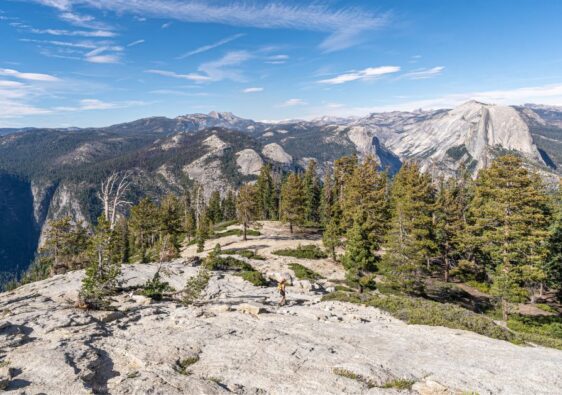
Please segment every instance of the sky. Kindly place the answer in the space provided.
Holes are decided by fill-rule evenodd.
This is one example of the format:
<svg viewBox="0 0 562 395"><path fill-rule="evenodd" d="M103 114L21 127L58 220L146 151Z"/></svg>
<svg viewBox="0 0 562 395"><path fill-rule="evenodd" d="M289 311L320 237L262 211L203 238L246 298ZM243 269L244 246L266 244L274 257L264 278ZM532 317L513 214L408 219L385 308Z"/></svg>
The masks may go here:
<svg viewBox="0 0 562 395"><path fill-rule="evenodd" d="M248 0L242 1L198 0L1 0L0 5L0 127L74 127L104 126L151 116L173 117L184 114L227 110L239 116L258 120L309 119L321 116L359 116L382 111L449 108L471 99L498 104L518 104L531 103L562 105L562 1L540 0L418 0L312 1Z"/></svg>

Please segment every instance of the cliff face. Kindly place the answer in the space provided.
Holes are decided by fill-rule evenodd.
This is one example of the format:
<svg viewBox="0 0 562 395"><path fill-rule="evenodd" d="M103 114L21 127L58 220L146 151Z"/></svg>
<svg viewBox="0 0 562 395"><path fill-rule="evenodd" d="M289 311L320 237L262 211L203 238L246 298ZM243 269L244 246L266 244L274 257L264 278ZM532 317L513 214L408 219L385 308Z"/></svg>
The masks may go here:
<svg viewBox="0 0 562 395"><path fill-rule="evenodd" d="M10 273L25 270L27 263L32 259L37 246L39 231L34 215L34 202L31 183L10 175L0 174L0 277L6 278L6 272Z"/></svg>

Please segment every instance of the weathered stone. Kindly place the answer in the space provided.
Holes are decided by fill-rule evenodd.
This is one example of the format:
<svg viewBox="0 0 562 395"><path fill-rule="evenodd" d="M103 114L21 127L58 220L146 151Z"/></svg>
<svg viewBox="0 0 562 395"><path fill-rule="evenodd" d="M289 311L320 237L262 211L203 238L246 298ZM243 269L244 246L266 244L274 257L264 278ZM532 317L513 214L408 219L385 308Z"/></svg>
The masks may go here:
<svg viewBox="0 0 562 395"><path fill-rule="evenodd" d="M245 303L238 306L237 307L238 311L246 314L257 315L261 314L265 312L265 309L261 306L254 304L249 303Z"/></svg>

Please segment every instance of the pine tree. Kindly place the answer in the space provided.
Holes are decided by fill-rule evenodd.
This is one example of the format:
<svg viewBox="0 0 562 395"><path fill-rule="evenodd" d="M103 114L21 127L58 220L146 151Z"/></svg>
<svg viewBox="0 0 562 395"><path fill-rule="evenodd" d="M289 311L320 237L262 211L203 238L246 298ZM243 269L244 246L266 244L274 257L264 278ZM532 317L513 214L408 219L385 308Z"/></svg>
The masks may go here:
<svg viewBox="0 0 562 395"><path fill-rule="evenodd" d="M356 155L346 156L342 157L335 161L334 166L334 173L335 193L338 199L342 196L345 185L350 178L353 174L355 169L358 165L358 159Z"/></svg>
<svg viewBox="0 0 562 395"><path fill-rule="evenodd" d="M178 238L182 231L182 215L183 211L180 202L176 196L172 195L165 196L160 205L159 212L160 237L168 236L175 247L178 247Z"/></svg>
<svg viewBox="0 0 562 395"><path fill-rule="evenodd" d="M117 247L111 230L109 221L103 216L100 216L93 236L91 237L88 249L88 254L90 262L83 279L78 303L80 307L87 308L98 309L107 307L108 303L106 298L114 293L118 284L117 279L121 272L120 259L120 252Z"/></svg>
<svg viewBox="0 0 562 395"><path fill-rule="evenodd" d="M325 227L322 237L324 247L328 250L333 260L336 261L337 259L336 252L336 248L340 246L341 243L337 219L332 218Z"/></svg>
<svg viewBox="0 0 562 395"><path fill-rule="evenodd" d="M49 221L44 245L39 252L45 257L50 259L42 261L51 265L51 269L56 273L80 266L81 262L80 254L86 250L88 237L86 230L81 223L73 224L70 217L66 216L58 220Z"/></svg>
<svg viewBox="0 0 562 395"><path fill-rule="evenodd" d="M360 165L354 167L352 175L348 177L343 187L340 202L342 213L342 229L346 230L351 228L355 218L361 218L362 222L361 225L364 232L368 237L370 244L370 248L374 251L378 250L384 240L390 218L390 213L389 200L387 196L387 175L377 170L378 166L373 156L369 154Z"/></svg>
<svg viewBox="0 0 562 395"><path fill-rule="evenodd" d="M223 219L223 215L221 207L221 199L219 191L214 191L211 195L208 206L207 211L207 215L209 220L214 224L220 223Z"/></svg>
<svg viewBox="0 0 562 395"><path fill-rule="evenodd" d="M205 212L202 212L200 220L199 218L198 225L196 234L197 244L197 252L203 252L205 245L205 241L209 238L210 234L210 226L208 218Z"/></svg>
<svg viewBox="0 0 562 395"><path fill-rule="evenodd" d="M240 188L239 193L237 199L237 211L238 221L242 224L243 228L243 241L247 240L247 229L250 224L255 220L258 215L258 208L256 204L256 196L258 193L255 186L250 184L245 184Z"/></svg>
<svg viewBox="0 0 562 395"><path fill-rule="evenodd" d="M158 236L158 208L153 204L149 198L143 198L137 205L132 207L129 222L129 229L133 241L134 253L138 254L141 262L145 263L150 259L147 255L148 249L154 245Z"/></svg>
<svg viewBox="0 0 562 395"><path fill-rule="evenodd" d="M443 265L444 281L448 283L450 270L453 266L454 261L458 259L461 255L461 241L464 233L465 227L464 215L467 205L463 183L455 178L451 178L446 181L442 179L440 182L440 187L437 195L434 216L434 232L438 250Z"/></svg>
<svg viewBox="0 0 562 395"><path fill-rule="evenodd" d="M435 250L435 245L432 239L432 212L434 199L430 176L420 172L419 166L415 163L405 163L397 174L394 181L391 194L392 202L392 218L389 231L386 238L386 252L384 259L391 285L405 292L413 294L421 294L424 290L422 275L426 264Z"/></svg>
<svg viewBox="0 0 562 395"><path fill-rule="evenodd" d="M304 198L302 180L297 174L291 172L281 187L280 212L281 221L289 224L290 232L293 233L293 226L301 224L304 222Z"/></svg>
<svg viewBox="0 0 562 395"><path fill-rule="evenodd" d="M271 172L271 165L267 164L261 168L256 184L256 192L255 196L256 202L255 201L258 218L264 220L272 220L277 218L277 206L275 196L275 188Z"/></svg>
<svg viewBox="0 0 562 395"><path fill-rule="evenodd" d="M471 221L469 230L475 235L474 240L479 251L485 268L492 277L493 282L492 291L502 302L504 317L508 315L507 302L521 300L526 295L525 288L533 292L546 279L544 263L548 253L545 241L548 236L548 228L550 217L547 198L539 178L525 169L521 159L512 155L506 155L495 160L489 168L480 171L475 185L475 195L470 208Z"/></svg>
<svg viewBox="0 0 562 395"><path fill-rule="evenodd" d="M320 215L322 223L325 226L325 228L335 215L335 204L337 199L336 194L334 180L329 166L327 166L324 173L322 193L321 192L320 211ZM339 224L339 217L338 222Z"/></svg>
<svg viewBox="0 0 562 395"><path fill-rule="evenodd" d="M128 222L124 216L118 219L114 229L116 247L120 254L120 263L128 263L130 259L130 237L129 233Z"/></svg>
<svg viewBox="0 0 562 395"><path fill-rule="evenodd" d="M320 223L320 203L321 189L317 174L316 162L313 160L309 160L303 178L304 210L304 221L310 223Z"/></svg>
<svg viewBox="0 0 562 395"><path fill-rule="evenodd" d="M234 192L231 189L227 194L227 195L223 200L221 206L222 211L223 215L223 219L226 221L230 221L236 219L236 200Z"/></svg>
<svg viewBox="0 0 562 395"><path fill-rule="evenodd" d="M347 272L346 277L348 280L359 285L360 291L362 293L364 283L362 280L369 272L373 272L376 268L376 259L370 248L370 243L367 235L361 225L363 218L356 218L352 227L348 232L345 253L342 258L342 263Z"/></svg>

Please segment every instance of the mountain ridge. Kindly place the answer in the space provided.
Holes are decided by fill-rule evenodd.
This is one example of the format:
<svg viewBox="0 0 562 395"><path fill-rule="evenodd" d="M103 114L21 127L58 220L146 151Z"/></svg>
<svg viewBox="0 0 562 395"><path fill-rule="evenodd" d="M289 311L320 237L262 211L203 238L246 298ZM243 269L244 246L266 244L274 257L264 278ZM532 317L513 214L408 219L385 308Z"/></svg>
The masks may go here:
<svg viewBox="0 0 562 395"><path fill-rule="evenodd" d="M223 194L255 178L260 164L269 163L280 172L303 169L309 160L316 160L320 172L332 165L335 160L344 155L374 155L381 168L395 174L404 161L419 161L423 169L437 175L453 175L462 165L474 173L485 166L496 156L505 152L514 152L524 158L526 164L552 183L556 183L561 173L562 159L562 109L537 105L513 106L498 106L471 101L455 108L428 111L373 113L365 117L325 117L310 121L298 120L270 123L241 118L231 113L187 114L175 118L151 117L101 128L44 129L30 128L0 137L0 173L23 180L17 185L22 199L33 196L34 232L16 222L4 224L22 238L35 233L44 234L46 221L65 215L89 224L94 221L101 208L96 196L100 181L113 171L132 171L131 200L138 201L143 195L157 199L167 193L181 193L189 179L207 185L206 198L215 188ZM16 267L26 268L18 254L6 252L11 246L0 245L0 252L5 258L0 271ZM0 196L0 215L8 217L9 209ZM19 214L27 219L30 215L27 207ZM28 240L27 245L36 246L39 240Z"/></svg>

